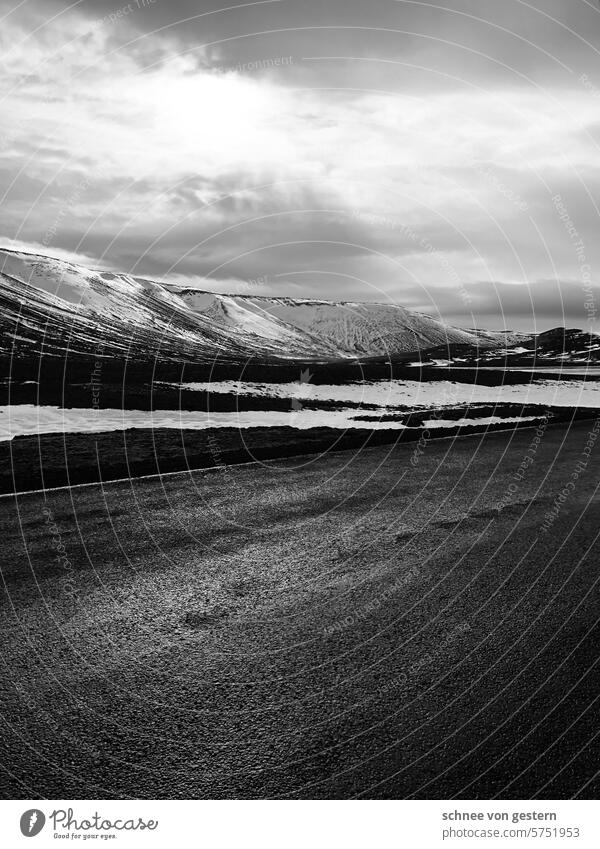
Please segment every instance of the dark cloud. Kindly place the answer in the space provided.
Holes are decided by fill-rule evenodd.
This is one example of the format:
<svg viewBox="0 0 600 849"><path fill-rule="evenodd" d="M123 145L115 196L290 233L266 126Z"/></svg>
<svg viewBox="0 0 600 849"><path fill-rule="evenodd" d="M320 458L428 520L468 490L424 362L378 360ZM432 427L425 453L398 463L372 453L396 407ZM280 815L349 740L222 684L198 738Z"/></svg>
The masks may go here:
<svg viewBox="0 0 600 849"><path fill-rule="evenodd" d="M412 84L442 85L442 78L449 75L484 86L487 79L503 79L514 84L528 78L543 86L549 78L559 79L598 63L589 35L598 25L598 8L584 0L535 0L531 4L515 0L438 0L434 2L410 2L406 0L301 0L277 0L273 2L234 4L189 0L134 0L120 5L119 0L84 0L77 5L77 13L93 21L108 19L116 40L125 41L131 50L139 49L140 41L166 37L174 39L182 50L198 51L199 61L235 66L268 57L295 56L295 71L306 78L338 78L341 72L347 85L360 78L366 85L387 80L392 83L407 72ZM360 68L338 62L303 62L303 58L317 56L351 57L374 61L360 63ZM409 68L377 65L381 59L394 60L431 71L410 72ZM44 6L69 15L71 3L45 0ZM42 7L41 2L28 1L31 8Z"/></svg>
<svg viewBox="0 0 600 849"><path fill-rule="evenodd" d="M600 312L600 287L595 285L585 289L580 281L550 280L538 280L528 285L511 285L500 282L482 281L476 284L464 286L469 298L469 311L473 326L495 329L511 329L540 332L556 326L565 326L595 331L597 320L593 324L589 319ZM431 294L445 320L457 324L464 322L466 305L458 292L441 288Z"/></svg>

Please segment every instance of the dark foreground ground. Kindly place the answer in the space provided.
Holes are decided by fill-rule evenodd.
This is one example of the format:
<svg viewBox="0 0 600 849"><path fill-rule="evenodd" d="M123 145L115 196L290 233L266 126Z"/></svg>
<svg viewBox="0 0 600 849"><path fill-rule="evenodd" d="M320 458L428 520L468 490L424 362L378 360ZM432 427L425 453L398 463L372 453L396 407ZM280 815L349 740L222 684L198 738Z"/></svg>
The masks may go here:
<svg viewBox="0 0 600 849"><path fill-rule="evenodd" d="M592 421L550 428L533 448L534 430L429 442L419 455L413 442L173 477L89 487L0 500L0 541L3 584L0 629L2 648L0 787L3 797L245 797L590 798L598 795L599 616L597 539L600 515L597 446L547 531L541 531L546 513L586 456ZM525 455L535 459L521 475Z"/></svg>

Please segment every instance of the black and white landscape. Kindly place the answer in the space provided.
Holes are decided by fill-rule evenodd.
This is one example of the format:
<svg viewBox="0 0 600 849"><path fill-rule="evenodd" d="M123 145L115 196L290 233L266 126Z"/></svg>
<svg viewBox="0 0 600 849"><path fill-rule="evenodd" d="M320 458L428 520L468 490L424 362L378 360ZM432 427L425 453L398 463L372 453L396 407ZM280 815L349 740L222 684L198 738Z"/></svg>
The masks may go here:
<svg viewBox="0 0 600 849"><path fill-rule="evenodd" d="M5 11L4 113L14 114L0 143L0 172L5 183L0 250L0 639L0 793L3 799L589 799L598 796L599 601L598 588L600 332L596 332L598 245L597 52L600 11L587 2L506 3L278 2L233 6L155 0L116 8L99 0L76 4L30 1Z"/></svg>

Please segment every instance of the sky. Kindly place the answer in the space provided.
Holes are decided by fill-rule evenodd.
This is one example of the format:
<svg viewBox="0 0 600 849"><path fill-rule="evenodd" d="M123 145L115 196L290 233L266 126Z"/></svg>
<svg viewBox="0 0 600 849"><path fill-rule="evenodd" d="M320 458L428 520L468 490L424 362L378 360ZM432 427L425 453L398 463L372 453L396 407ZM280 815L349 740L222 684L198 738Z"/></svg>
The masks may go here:
<svg viewBox="0 0 600 849"><path fill-rule="evenodd" d="M561 325L597 330L600 170L600 4L594 0L265 0L241 4L195 0L86 0L70 3L54 0L0 0L0 193L0 244L73 259L92 265L221 292L398 303L458 325L538 331Z"/></svg>

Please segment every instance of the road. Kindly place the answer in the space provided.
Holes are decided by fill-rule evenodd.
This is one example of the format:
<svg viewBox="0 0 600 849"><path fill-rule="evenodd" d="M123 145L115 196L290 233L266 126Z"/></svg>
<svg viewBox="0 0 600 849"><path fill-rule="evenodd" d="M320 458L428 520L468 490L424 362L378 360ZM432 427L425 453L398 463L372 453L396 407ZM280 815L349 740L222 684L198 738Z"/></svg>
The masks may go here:
<svg viewBox="0 0 600 849"><path fill-rule="evenodd" d="M30 798L531 798L594 797L598 792L599 603L598 598L598 448L589 448L591 422L548 428L535 443L535 430L375 448L155 479L0 499L2 682L0 686L2 797ZM549 521L545 516L577 468L578 477Z"/></svg>

